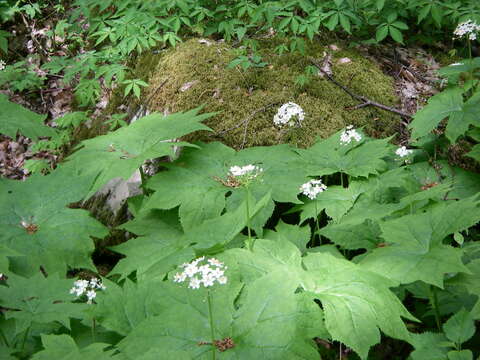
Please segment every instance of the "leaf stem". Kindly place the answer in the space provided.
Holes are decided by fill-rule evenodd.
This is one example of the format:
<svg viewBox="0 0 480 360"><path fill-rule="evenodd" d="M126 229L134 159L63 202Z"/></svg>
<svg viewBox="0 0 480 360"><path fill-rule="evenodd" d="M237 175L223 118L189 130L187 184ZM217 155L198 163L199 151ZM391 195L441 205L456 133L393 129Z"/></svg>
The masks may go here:
<svg viewBox="0 0 480 360"><path fill-rule="evenodd" d="M23 338L22 345L22 351L24 350L26 341L27 338L30 330L31 325L25 330L25 334Z"/></svg>
<svg viewBox="0 0 480 360"><path fill-rule="evenodd" d="M314 199L315 203L315 216L316 214L315 221L315 230L316 230L313 237L315 244L315 234L317 234L319 239L319 247L321 244L321 236L318 234L319 230L319 222L318 218L319 216L318 212L317 201L315 200Z"/></svg>
<svg viewBox="0 0 480 360"><path fill-rule="evenodd" d="M250 214L249 203L250 193L248 185L245 187L246 191L246 218L247 224L248 242L248 246L249 250L252 250L253 248L252 240L251 235L251 231L250 226L251 228L250 219Z"/></svg>
<svg viewBox="0 0 480 360"><path fill-rule="evenodd" d="M213 315L212 308L211 299L211 295L209 290L207 290L207 298L208 306L209 318L211 334L212 352L212 359L215 360L216 358L215 336L214 329Z"/></svg>
<svg viewBox="0 0 480 360"><path fill-rule="evenodd" d="M92 336L92 341L95 342L96 340L95 332L96 330L96 322L94 316L92 319L92 328L91 332Z"/></svg>
<svg viewBox="0 0 480 360"><path fill-rule="evenodd" d="M1 330L0 328L0 334L3 341L6 347L9 347L9 344L5 335Z"/></svg>
<svg viewBox="0 0 480 360"><path fill-rule="evenodd" d="M473 69L472 52L472 46L469 37L467 37L468 50L469 54L469 61L470 59L469 66L469 79L471 82L471 86L472 86L469 92L469 93L473 95L475 89L474 86L474 73Z"/></svg>
<svg viewBox="0 0 480 360"><path fill-rule="evenodd" d="M438 299L436 287L433 285L430 286L431 298L431 303L434 310L436 323L438 330L441 331L441 322L438 304Z"/></svg>

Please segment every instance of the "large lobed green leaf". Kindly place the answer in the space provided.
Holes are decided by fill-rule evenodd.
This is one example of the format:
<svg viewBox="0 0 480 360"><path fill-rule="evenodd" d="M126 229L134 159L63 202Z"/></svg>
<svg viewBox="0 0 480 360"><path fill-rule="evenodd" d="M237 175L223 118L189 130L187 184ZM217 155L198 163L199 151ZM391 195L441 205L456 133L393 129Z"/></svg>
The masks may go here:
<svg viewBox="0 0 480 360"><path fill-rule="evenodd" d="M377 174L386 168L386 163L384 158L393 154L393 146L389 144L390 138L375 140L364 138L359 142L355 142L345 145L340 142L340 131L334 135L326 139L319 141L308 149L298 149L297 151L306 162L308 167L308 174L314 176L319 176L342 172L354 177L367 177L372 174Z"/></svg>
<svg viewBox="0 0 480 360"><path fill-rule="evenodd" d="M476 224L480 219L480 202L477 195L463 200L437 204L424 213L408 215L392 220L386 221L380 225L382 230L382 236L389 245L385 247L376 249L363 258L360 265L368 270L376 272L401 283L409 283L420 280L443 288L443 278L446 273L464 272L469 273L462 261L463 250L443 243L446 236L465 229Z"/></svg>
<svg viewBox="0 0 480 360"><path fill-rule="evenodd" d="M41 338L44 349L33 356L32 360L49 360L58 359L81 360L103 360L112 359L114 351L112 350L105 351L106 348L110 346L110 344L100 343L94 343L84 348L79 348L73 339L67 335L42 335Z"/></svg>
<svg viewBox="0 0 480 360"><path fill-rule="evenodd" d="M0 94L0 133L4 134L14 139L18 132L36 141L40 137L49 137L56 134L55 130L43 124L43 122L46 118L46 115L39 115L17 104L8 101L8 97L4 94Z"/></svg>
<svg viewBox="0 0 480 360"><path fill-rule="evenodd" d="M48 273L58 272L64 275L69 267L95 269L91 260L90 256L94 249L94 245L91 236L102 238L108 233L107 228L93 218L84 210L67 208L68 204L80 199L88 188L91 182L83 178L72 178L71 173L60 169L47 176L32 176L24 182L0 180L0 244L21 255L17 257L10 256L10 270L28 276L37 273L41 267Z"/></svg>
<svg viewBox="0 0 480 360"><path fill-rule="evenodd" d="M321 311L307 293L296 293L297 281L286 272L279 269L251 283L242 291L241 300L235 302L243 285L239 280L239 273L234 262L235 258L227 254L222 258L228 266L229 282L212 290L212 304L215 339L219 340L231 337L236 346L216 355L222 359L302 359L319 357L312 338L316 335L326 335L321 325L322 321ZM212 348L207 343L211 341L205 289L192 290L170 282L155 285L162 295L157 300L158 315L149 317L137 326L118 346L128 359L135 359L148 351L162 359L162 353L166 348L175 351L187 351L194 359L210 359Z"/></svg>
<svg viewBox="0 0 480 360"><path fill-rule="evenodd" d="M407 311L393 293L388 289L397 283L375 273L363 269L359 266L326 253L320 253L308 254L303 260L300 256L300 252L292 243L279 241L257 240L253 253L246 250L239 249L231 250L240 265L241 272L247 284L253 283L276 272L284 274L284 281L294 281L312 300L317 299L321 301L325 318L325 326L331 338L342 342L356 351L362 359L366 359L369 348L380 341L380 330L393 337L406 340L410 337L401 317L415 320ZM317 327L317 337L323 337L321 327ZM277 282L269 286L277 287ZM320 307L316 310L321 312Z"/></svg>
<svg viewBox="0 0 480 360"><path fill-rule="evenodd" d="M110 180L117 177L127 179L142 165L145 160L169 155L173 156L175 146L184 146L189 144L181 142L175 140L194 131L210 129L200 122L213 114L198 114L199 108L182 113L177 113L166 116L158 113L154 113L139 119L127 127L123 127L109 134L83 141L77 151L68 158L68 166L73 168L76 173L83 176L90 174L96 178L86 198L91 195Z"/></svg>
<svg viewBox="0 0 480 360"><path fill-rule="evenodd" d="M427 105L415 114L414 119L409 126L412 130L412 138L417 139L426 135L440 124L445 118L449 118L446 128L445 134L451 143L455 143L457 139L468 131L470 125L480 126L480 116L478 110L480 103L480 92L475 93L471 98L464 102L463 97L463 89L457 87L446 90L430 98Z"/></svg>
<svg viewBox="0 0 480 360"><path fill-rule="evenodd" d="M226 181L230 167L235 165L242 166L249 164L256 164L264 170L257 180L253 181L249 187L255 201L260 201L270 190L274 201L299 203L297 196L300 185L308 180L304 164L300 157L287 145L251 148L237 152L220 143L201 144L201 150L185 149L181 157L174 163L168 166L169 170L155 175L148 183L148 187L156 191L146 204L146 208L170 209L179 206L180 220L185 231L192 229L206 220L218 217L225 208L229 211L236 210L246 197L246 191L244 187L231 187L221 182ZM273 200L256 216L252 220L252 225L258 233L262 232L262 227L273 211Z"/></svg>
<svg viewBox="0 0 480 360"><path fill-rule="evenodd" d="M245 227L247 223L246 214L246 202L244 201L237 209L219 216L206 220L194 229L182 232L174 211L146 210L138 214L137 218L121 226L137 234L146 234L112 248L113 250L126 256L112 269L112 274L118 274L125 277L135 271L138 279L161 279L177 264L191 260L196 253L214 253L224 250L227 245L234 240ZM258 202L250 201L250 215L254 216L265 208L267 203L272 200L269 192Z"/></svg>
<svg viewBox="0 0 480 360"><path fill-rule="evenodd" d="M58 322L67 328L70 328L70 318L82 318L82 311L85 305L71 303L76 298L68 292L73 283L71 280L60 279L59 274L52 274L46 279L39 271L36 275L30 278L25 278L14 274L10 274L8 280L8 287L0 286L0 306L11 310L5 312L6 319L12 318L16 319L15 326L15 333L18 334L26 330L34 323L47 324L51 322Z"/></svg>

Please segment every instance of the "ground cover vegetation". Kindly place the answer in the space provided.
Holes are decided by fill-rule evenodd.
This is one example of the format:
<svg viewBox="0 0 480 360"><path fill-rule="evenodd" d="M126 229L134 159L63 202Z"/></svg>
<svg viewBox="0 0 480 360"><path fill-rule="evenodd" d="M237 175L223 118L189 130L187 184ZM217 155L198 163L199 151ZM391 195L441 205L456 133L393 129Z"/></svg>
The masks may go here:
<svg viewBox="0 0 480 360"><path fill-rule="evenodd" d="M480 25L480 7L477 1L369 0L299 1L97 1L5 1L0 2L0 140L9 146L1 149L0 206L0 359L340 359L468 360L480 357L479 336L475 323L480 319L480 173L480 58L476 56ZM130 122L125 113L105 112L113 88L121 90L124 101L143 98L150 90L145 78L135 77L135 61L141 54L160 52L194 36L213 42L223 38L235 50L224 65L247 77L257 69L269 66L269 52L284 54L298 52L308 58L308 46L327 34L354 45L423 43L425 47L440 43L456 59L439 70L443 82L421 110L409 117L397 118L404 126L403 136L369 137L368 126L343 126L301 144L295 139L317 117L282 94L270 122L283 135L275 142L237 149L218 141L193 141L192 134L212 132L207 123L223 114L205 111L200 104L168 114L154 112ZM141 174L140 194L128 199L128 219L115 227L96 218L85 204L100 189L114 178L128 179L139 170ZM304 72L291 79L301 90L323 69L306 61ZM275 45L262 52L260 37L267 34ZM155 158L159 171L148 173L143 164ZM15 153L22 146L25 152L13 166L8 152Z"/></svg>

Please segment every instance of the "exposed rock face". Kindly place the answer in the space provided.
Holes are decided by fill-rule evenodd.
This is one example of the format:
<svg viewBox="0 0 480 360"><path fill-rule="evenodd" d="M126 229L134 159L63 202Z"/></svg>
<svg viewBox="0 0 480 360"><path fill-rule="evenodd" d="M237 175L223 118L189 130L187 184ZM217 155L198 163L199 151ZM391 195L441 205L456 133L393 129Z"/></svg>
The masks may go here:
<svg viewBox="0 0 480 360"><path fill-rule="evenodd" d="M273 49L280 43L265 39L260 44L260 50L267 65L263 67L252 67L246 70L239 67L229 69L228 65L236 56L236 50L223 42L219 42L191 39L172 49L155 54L151 53L140 58L135 77L146 79L150 85L143 95L139 105L145 106L151 111L169 113L185 110L203 105L206 112L219 112L205 123L213 129L214 133L205 132L188 139L206 141L219 140L230 146L237 148L258 145L270 145L287 142L300 146L309 146L317 136L326 137L352 123L356 127L364 126L367 133L373 136L392 135L398 116L375 108L348 109L358 103L347 94L326 79L316 76L311 76L311 81L304 86L298 86L295 82L309 64L308 55L320 60L328 53L331 58L333 76L356 93L393 107L398 101L395 95L393 80L387 76L372 62L353 50L330 45L311 44L304 55L290 53L277 55ZM273 119L280 105L293 101L305 110L305 118L301 128L279 129L274 126ZM115 113L115 108L110 107L110 111Z"/></svg>

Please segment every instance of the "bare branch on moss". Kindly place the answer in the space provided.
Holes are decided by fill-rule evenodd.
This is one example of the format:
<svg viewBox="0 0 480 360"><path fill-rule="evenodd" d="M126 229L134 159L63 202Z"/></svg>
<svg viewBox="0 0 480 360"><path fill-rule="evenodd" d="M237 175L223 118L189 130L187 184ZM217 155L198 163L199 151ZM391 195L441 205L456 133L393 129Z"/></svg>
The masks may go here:
<svg viewBox="0 0 480 360"><path fill-rule="evenodd" d="M319 70L321 74L334 84L339 87L352 97L357 100L361 101L362 103L348 109L354 110L369 106L373 106L399 115L409 119L413 116L399 110L374 101L369 99L364 96L356 94L352 90L335 80L332 75L329 74L322 69L322 65L315 61L314 59L310 58L311 63Z"/></svg>
<svg viewBox="0 0 480 360"><path fill-rule="evenodd" d="M155 94L167 83L168 79L169 78L165 78L160 85L155 88L150 95L145 104L148 105L149 105Z"/></svg>
<svg viewBox="0 0 480 360"><path fill-rule="evenodd" d="M276 103L271 103L253 111L250 115L243 120L232 127L215 133L210 135L211 136L220 136L228 132L236 129L244 125L243 139L240 148L243 149L246 143L248 125L250 121L254 118L256 114L266 111L268 109L273 106L281 104L281 102L274 102Z"/></svg>

